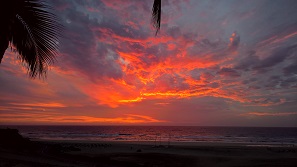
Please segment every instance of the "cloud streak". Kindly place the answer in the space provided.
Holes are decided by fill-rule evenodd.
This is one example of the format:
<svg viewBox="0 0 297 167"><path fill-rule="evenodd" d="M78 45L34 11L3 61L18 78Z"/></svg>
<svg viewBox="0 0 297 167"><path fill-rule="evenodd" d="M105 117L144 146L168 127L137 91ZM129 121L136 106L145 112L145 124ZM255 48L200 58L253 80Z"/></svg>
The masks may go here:
<svg viewBox="0 0 297 167"><path fill-rule="evenodd" d="M266 116L286 116L297 115L297 113L295 112L289 112L277 113L261 112L248 112L250 113L243 114L241 115L248 116L246 115L251 116L261 116L259 117Z"/></svg>
<svg viewBox="0 0 297 167"><path fill-rule="evenodd" d="M136 124L140 124L159 123L166 122L166 121L153 118L149 116L141 115L130 114L126 114L120 117L113 117L113 118L88 116L78 115L80 116L68 115L64 115L56 113L48 113L42 112L44 113L28 113L18 114L17 118L14 114L4 114L0 113L1 119L1 123L9 123L17 121L27 124L31 124L32 122L44 124L52 123L59 124L70 124L78 124L76 123L83 124Z"/></svg>

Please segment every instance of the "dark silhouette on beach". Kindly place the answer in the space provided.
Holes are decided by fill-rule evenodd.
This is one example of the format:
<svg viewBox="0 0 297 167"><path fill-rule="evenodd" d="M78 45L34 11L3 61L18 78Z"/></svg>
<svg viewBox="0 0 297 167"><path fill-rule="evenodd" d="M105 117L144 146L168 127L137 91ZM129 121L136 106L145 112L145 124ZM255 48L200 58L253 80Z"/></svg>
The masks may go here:
<svg viewBox="0 0 297 167"><path fill-rule="evenodd" d="M0 147L5 148L19 150L24 149L30 147L30 143L29 139L27 139L20 135L17 129L0 129L0 136L1 134L0 141Z"/></svg>

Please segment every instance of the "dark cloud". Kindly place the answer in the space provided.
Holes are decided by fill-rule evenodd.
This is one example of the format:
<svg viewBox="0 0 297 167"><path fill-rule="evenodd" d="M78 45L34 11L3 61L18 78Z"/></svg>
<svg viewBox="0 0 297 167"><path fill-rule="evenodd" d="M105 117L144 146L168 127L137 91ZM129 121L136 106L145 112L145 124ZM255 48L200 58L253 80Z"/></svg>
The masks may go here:
<svg viewBox="0 0 297 167"><path fill-rule="evenodd" d="M294 54L295 54L297 46L297 45L294 45L287 47L276 50L272 55L258 62L253 68L254 70L261 71L274 66L278 64L283 62L285 59Z"/></svg>
<svg viewBox="0 0 297 167"><path fill-rule="evenodd" d="M218 40L212 42L208 40L210 39L202 39L200 42L201 46L210 47L214 49L218 47L221 43L221 42L222 41Z"/></svg>
<svg viewBox="0 0 297 167"><path fill-rule="evenodd" d="M277 75L273 75L269 77L269 80L274 81L282 79L281 78L281 77Z"/></svg>
<svg viewBox="0 0 297 167"><path fill-rule="evenodd" d="M252 100L252 103L257 104L264 106L278 105L282 104L286 102L286 100L278 97L262 97L260 98L259 98Z"/></svg>
<svg viewBox="0 0 297 167"><path fill-rule="evenodd" d="M207 85L211 88L219 88L220 87L219 83L215 82L214 82Z"/></svg>
<svg viewBox="0 0 297 167"><path fill-rule="evenodd" d="M284 88L288 88L293 87L297 85L297 77L295 76L291 76L293 77L290 77L281 81L280 84L281 87Z"/></svg>
<svg viewBox="0 0 297 167"><path fill-rule="evenodd" d="M207 53L213 53L211 59L216 59L216 60L225 58L227 55L224 51L226 47L227 47L225 42L219 39L212 41L208 39L204 38L200 40L194 40L190 42L195 44L193 44L193 46L188 48L188 55L191 56L199 56L203 55Z"/></svg>
<svg viewBox="0 0 297 167"><path fill-rule="evenodd" d="M201 74L201 78L202 78L208 82L214 79L215 78L215 74L214 76L211 72L204 72Z"/></svg>
<svg viewBox="0 0 297 167"><path fill-rule="evenodd" d="M221 70L217 72L217 74L228 77L240 77L241 76L239 72L238 73L235 69L229 68L222 68Z"/></svg>
<svg viewBox="0 0 297 167"><path fill-rule="evenodd" d="M264 83L262 80L261 84L262 83L265 89L270 90L275 90L279 84L280 82L281 80L282 82L282 77L277 75L273 75L269 77L269 79L268 77Z"/></svg>
<svg viewBox="0 0 297 167"><path fill-rule="evenodd" d="M178 27L171 27L167 29L167 34L173 38L173 39L177 39L178 38L182 35L181 32L180 28Z"/></svg>
<svg viewBox="0 0 297 167"><path fill-rule="evenodd" d="M264 86L266 89L267 90L275 90L279 84L279 81L274 81L276 82L269 82L264 85Z"/></svg>
<svg viewBox="0 0 297 167"><path fill-rule="evenodd" d="M234 68L237 69L246 71L250 70L250 66L251 67L259 62L259 58L256 54L256 51L249 51L245 57L236 64Z"/></svg>
<svg viewBox="0 0 297 167"><path fill-rule="evenodd" d="M261 60L257 54L256 51L250 51L240 60L234 65L234 68L238 70L249 71L251 70L260 73L267 73L277 65L281 64L285 62L285 60L291 60L292 63L283 68L282 72L286 75L288 75L296 73L297 66L297 62L295 61L294 60L296 56L296 51L297 45L291 45L293 46L288 46L275 49L269 56Z"/></svg>
<svg viewBox="0 0 297 167"><path fill-rule="evenodd" d="M200 70L198 69L193 69L195 70L191 70L190 73L191 77L196 80L200 80Z"/></svg>
<svg viewBox="0 0 297 167"><path fill-rule="evenodd" d="M93 80L106 76L112 78L122 78L122 73L121 68L116 62L119 56L112 50L114 50L112 45L101 43L96 42L96 38L92 30L95 27L99 27L100 25L97 19L93 19L81 12L71 9L62 11L65 17L65 37L61 43L61 51L63 56L60 57L62 63L68 66L60 65L61 69L70 70L75 70L79 71Z"/></svg>
<svg viewBox="0 0 297 167"><path fill-rule="evenodd" d="M292 63L284 68L283 69L283 73L286 75L292 75L293 74L294 75L295 74L296 76L297 72L297 61L293 61Z"/></svg>
<svg viewBox="0 0 297 167"><path fill-rule="evenodd" d="M242 84L247 84L251 81L248 80L244 80L243 79Z"/></svg>
<svg viewBox="0 0 297 167"><path fill-rule="evenodd" d="M253 85L254 86L249 86L248 89L251 90L256 90L261 89L261 86Z"/></svg>
<svg viewBox="0 0 297 167"><path fill-rule="evenodd" d="M102 35L105 38L111 35L113 35L124 38L121 40L128 39L126 40L133 39L134 41L138 41L147 39L152 34L150 34L144 29L136 29L133 27L125 24L121 22L120 18L104 17L101 21L99 25L99 26L94 27L105 31L104 33L100 33L96 34L100 39Z"/></svg>

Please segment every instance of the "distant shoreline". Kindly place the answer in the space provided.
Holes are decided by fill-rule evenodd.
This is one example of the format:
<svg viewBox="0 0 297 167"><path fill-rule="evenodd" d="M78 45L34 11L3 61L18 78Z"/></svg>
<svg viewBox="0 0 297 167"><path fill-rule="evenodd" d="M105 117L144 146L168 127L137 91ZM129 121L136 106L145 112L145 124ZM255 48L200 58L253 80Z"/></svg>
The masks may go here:
<svg viewBox="0 0 297 167"><path fill-rule="evenodd" d="M241 146L248 147L296 147L297 145L296 144L280 143L267 143L263 142L259 143L255 143L237 142L239 143L231 142L209 142L199 141L195 142L189 141L175 141L171 142L165 141L156 141L158 142L152 141L111 141L91 140L62 140L42 139L31 139L31 141L42 142L56 143L60 143L77 144L77 143L90 144L100 143L105 144L125 144L130 145L128 144L139 145L160 146L165 146L163 147L172 146L192 146L196 147L203 146L222 146L222 147L227 146L231 146L243 147Z"/></svg>
<svg viewBox="0 0 297 167"><path fill-rule="evenodd" d="M62 125L46 124L6 124L0 124L0 128L25 126L37 127L39 126L60 127L58 126L71 127L197 127L216 128L296 128L297 130L297 126L231 126L221 125L223 126L218 125L214 126L208 125L147 125L143 124L137 125L115 125L117 124L111 125L89 125L91 124L82 125L60 124Z"/></svg>

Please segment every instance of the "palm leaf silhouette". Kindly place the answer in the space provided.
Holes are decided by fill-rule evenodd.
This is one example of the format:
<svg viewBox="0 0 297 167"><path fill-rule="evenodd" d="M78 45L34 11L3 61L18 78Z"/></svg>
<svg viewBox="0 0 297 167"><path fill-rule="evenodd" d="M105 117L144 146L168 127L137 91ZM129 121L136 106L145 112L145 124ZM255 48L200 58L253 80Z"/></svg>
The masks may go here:
<svg viewBox="0 0 297 167"><path fill-rule="evenodd" d="M28 70L30 77L34 78L38 75L41 76L45 76L48 66L53 63L57 54L58 49L59 37L61 37L61 31L63 30L63 26L59 22L59 18L48 10L52 8L39 0L0 0L0 16L3 23L0 29L0 64L6 49L8 48L9 44L16 48L16 51L19 53L18 57L26 66Z"/></svg>
<svg viewBox="0 0 297 167"><path fill-rule="evenodd" d="M155 36L156 34L157 36L158 31L160 30L161 16L161 0L154 0L154 2L152 10L152 24L156 30Z"/></svg>

